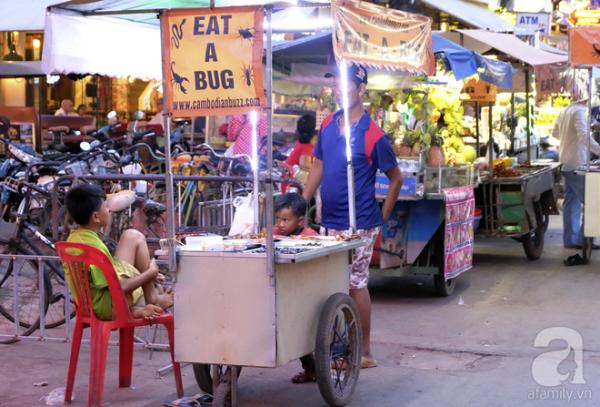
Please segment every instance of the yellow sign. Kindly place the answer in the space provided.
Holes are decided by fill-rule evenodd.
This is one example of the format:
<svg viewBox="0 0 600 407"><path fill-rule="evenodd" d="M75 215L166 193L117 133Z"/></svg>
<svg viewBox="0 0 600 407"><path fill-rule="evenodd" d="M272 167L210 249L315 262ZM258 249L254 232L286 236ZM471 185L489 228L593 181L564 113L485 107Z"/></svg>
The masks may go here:
<svg viewBox="0 0 600 407"><path fill-rule="evenodd" d="M465 82L463 90L463 100L472 102L493 103L496 101L497 90L497 86L484 81L473 78Z"/></svg>
<svg viewBox="0 0 600 407"><path fill-rule="evenodd" d="M182 117L206 115L222 115L239 114L265 106L265 101L262 74L262 30L263 9L255 7L234 7L214 9L178 9L166 11L162 16L163 69L165 76L165 87L164 92L167 109L174 117Z"/></svg>

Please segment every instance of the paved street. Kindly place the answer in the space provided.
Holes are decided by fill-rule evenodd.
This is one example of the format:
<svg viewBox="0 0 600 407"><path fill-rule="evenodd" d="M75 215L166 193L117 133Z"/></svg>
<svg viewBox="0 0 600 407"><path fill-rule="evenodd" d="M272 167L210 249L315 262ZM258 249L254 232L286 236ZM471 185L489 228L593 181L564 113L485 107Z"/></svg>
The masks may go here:
<svg viewBox="0 0 600 407"><path fill-rule="evenodd" d="M399 280L374 280L372 290L374 301L372 339L380 367L362 371L352 406L533 406L596 405L600 404L600 338L597 327L600 292L600 253L596 254L595 264L583 267L565 268L561 260L573 252L562 249L559 218L553 216L543 258L535 262L527 261L519 243L509 240L477 240L475 268L459 278L455 295L448 298L433 298L429 281L421 279ZM12 345L0 345L2 368L0 383L0 407L45 405L40 398L64 384L69 349L67 344L22 341ZM293 385L288 379L299 370L299 363L293 363L278 369L245 369L240 380L240 401L242 406L324 406L315 384ZM133 389L116 389L117 351L113 348L109 355L105 392L106 405L119 406L159 406L161 401L175 396L172 375L157 379L156 370L167 363L167 354L154 352L150 361L148 350L136 350ZM566 327L578 331L583 339L583 378L576 366L580 353L566 351L540 371L566 375L563 384L557 387L543 387L533 379L545 376L532 367L537 356L550 350L565 351L565 342L554 340L551 348L533 347L537 333L549 327ZM84 406L87 392L88 347L83 346L73 406ZM188 396L198 392L190 366L184 369L184 385ZM47 387L34 387L33 383L48 381Z"/></svg>

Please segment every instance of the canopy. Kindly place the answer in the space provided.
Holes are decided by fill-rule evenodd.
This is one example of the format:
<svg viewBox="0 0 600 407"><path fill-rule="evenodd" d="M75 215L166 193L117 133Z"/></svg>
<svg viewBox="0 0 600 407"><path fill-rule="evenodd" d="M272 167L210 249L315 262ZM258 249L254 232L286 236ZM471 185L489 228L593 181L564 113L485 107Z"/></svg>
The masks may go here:
<svg viewBox="0 0 600 407"><path fill-rule="evenodd" d="M434 53L441 54L447 68L453 72L456 79L460 80L478 73L484 80L502 87L510 88L512 84L512 77L516 71L512 68L511 64L484 57L449 40L436 33L432 33ZM289 69L293 64L302 64L302 71L299 65L295 65L294 80L300 79L303 83L308 83L302 79L309 77L313 80L320 75L322 78L322 71L313 75L309 72L315 69L315 65L327 65L332 59L332 50L331 33L328 31L311 36L303 37L293 41L287 41L274 44L273 49L273 64Z"/></svg>
<svg viewBox="0 0 600 407"><path fill-rule="evenodd" d="M5 0L0 2L0 31L28 31L43 30L44 26L44 19L47 7L56 4L63 2L65 0L31 0L23 1Z"/></svg>
<svg viewBox="0 0 600 407"><path fill-rule="evenodd" d="M548 52L542 50L531 46L511 34L496 33L484 30L456 30L461 34L471 39L495 49L515 59L523 62L531 66L536 66L557 63L563 63L567 61L567 56Z"/></svg>
<svg viewBox="0 0 600 407"><path fill-rule="evenodd" d="M160 30L157 26L133 23L122 19L105 17L88 17L52 12L47 14L42 59L43 71L64 74L74 73L79 74L97 74L115 77L124 77L131 76L144 79L162 79Z"/></svg>
<svg viewBox="0 0 600 407"><path fill-rule="evenodd" d="M152 11L160 9L189 8L199 8L210 7L212 1L208 0L94 0L89 0L85 1L77 0L72 0L60 5L60 8L74 11L91 15L95 13L101 13L124 12L118 16L120 18L156 25L158 25L158 20ZM260 5L289 3L296 4L296 0L214 0L215 7ZM308 3L329 3L329 1L323 0L309 0ZM142 10L147 10L150 12L141 14L137 13ZM127 14L128 11L136 13Z"/></svg>
<svg viewBox="0 0 600 407"><path fill-rule="evenodd" d="M513 32L516 28L488 9L462 0L419 0L431 7L444 12L454 17L468 26L499 32Z"/></svg>

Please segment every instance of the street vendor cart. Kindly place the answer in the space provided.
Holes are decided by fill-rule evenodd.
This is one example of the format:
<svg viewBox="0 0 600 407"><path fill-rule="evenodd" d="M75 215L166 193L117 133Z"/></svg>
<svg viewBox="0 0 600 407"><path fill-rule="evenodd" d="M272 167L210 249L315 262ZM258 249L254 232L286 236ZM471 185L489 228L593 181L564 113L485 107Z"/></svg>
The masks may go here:
<svg viewBox="0 0 600 407"><path fill-rule="evenodd" d="M236 382L241 366L262 367L278 367L300 357L314 352L318 385L325 401L332 406L344 405L349 402L359 375L361 352L361 330L355 305L349 296L349 251L363 245L362 240L344 241L317 239L310 240L290 239L276 243L275 269L272 275L267 274L267 259L263 245L255 248L253 242L236 242L234 251L201 251L185 247L178 251L178 280L176 294L175 356L177 360L195 363L194 370L196 379L202 391L214 395L213 405L220 406L230 392L234 406Z"/></svg>
<svg viewBox="0 0 600 407"><path fill-rule="evenodd" d="M527 258L531 260L539 259L542 253L544 244L544 235L547 229L549 221L549 215L559 214L556 202L560 180L560 163L546 163L533 161L530 165L522 165L494 174L488 172L482 173L481 182L475 193L477 207L480 211L482 216L478 233L483 236L500 237L509 237L521 242Z"/></svg>
<svg viewBox="0 0 600 407"><path fill-rule="evenodd" d="M380 238L376 246L370 272L374 275L390 277L401 277L410 275L427 276L432 277L436 294L440 296L450 296L454 291L457 277L472 267L474 195L473 188L477 181L477 176L472 166L454 167L427 167L421 164L422 160L402 158L398 160L403 176L403 185L397 202L387 223L383 226ZM383 175L378 178L376 192L379 199L384 199L387 193L387 184Z"/></svg>

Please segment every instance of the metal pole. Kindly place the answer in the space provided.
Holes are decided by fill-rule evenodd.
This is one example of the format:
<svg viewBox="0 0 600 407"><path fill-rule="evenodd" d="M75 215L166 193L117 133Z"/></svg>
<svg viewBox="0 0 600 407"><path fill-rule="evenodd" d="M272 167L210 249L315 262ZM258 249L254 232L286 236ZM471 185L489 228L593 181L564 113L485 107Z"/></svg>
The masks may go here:
<svg viewBox="0 0 600 407"><path fill-rule="evenodd" d="M167 241L169 264L169 270L174 273L176 266L175 239L174 195L173 186L173 178L171 162L171 139L170 118L167 109L167 102L163 103L163 115L165 134L165 172L166 194L167 218ZM162 68L163 73L162 78L163 91L167 88L166 75L163 63ZM162 19L165 18L161 10L160 16L161 38L163 34L162 32L163 28ZM162 60L165 59L164 47L161 47L161 52ZM175 273L173 275L175 279Z"/></svg>
<svg viewBox="0 0 600 407"><path fill-rule="evenodd" d="M527 150L527 162L530 163L531 161L531 129L530 106L530 82L529 69L525 67L525 75L526 97L526 120Z"/></svg>
<svg viewBox="0 0 600 407"><path fill-rule="evenodd" d="M266 15L267 28L266 39L266 97L267 107L267 160L265 190L266 194L265 204L267 232L266 241L267 267L267 274L274 277L275 269L274 260L273 223L273 191L272 174L273 158L272 143L273 139L272 130L272 117L273 113L272 98L272 66L273 62L272 57L272 7L267 7L265 11Z"/></svg>
<svg viewBox="0 0 600 407"><path fill-rule="evenodd" d="M475 102L475 106L476 114L475 119L476 117L476 143L477 157L481 156L480 155L480 106L479 102Z"/></svg>
<svg viewBox="0 0 600 407"><path fill-rule="evenodd" d="M16 259L13 255L12 261L13 267L13 295L14 301L13 306L13 310L15 329L15 337L18 337L20 333L19 327L20 325L19 310L20 312L19 289L19 267Z"/></svg>
<svg viewBox="0 0 600 407"><path fill-rule="evenodd" d="M588 89L589 89L587 105L588 109L588 118L587 118L589 134L588 143L588 147L586 161L586 170L588 173L590 169L591 141L593 137L593 133L591 124L592 122L592 108L593 86L593 69L591 66L589 69L589 80Z"/></svg>
<svg viewBox="0 0 600 407"><path fill-rule="evenodd" d="M490 102L489 106L488 123L488 130L489 136L488 145L489 167L489 172L490 170L493 177L493 112L492 105Z"/></svg>
<svg viewBox="0 0 600 407"><path fill-rule="evenodd" d="M48 293L46 293L44 281L44 261L38 258L38 281L40 293L39 303L40 319L40 337L43 339L45 336L45 308L44 306L45 302L45 298Z"/></svg>
<svg viewBox="0 0 600 407"><path fill-rule="evenodd" d="M259 137L258 132L258 122L260 119L261 112L252 111L249 115L252 129L252 159L253 189L253 198L252 200L254 216L253 223L253 233L257 235L260 231L260 216L259 193L260 190L259 185L259 161L258 141Z"/></svg>
<svg viewBox="0 0 600 407"><path fill-rule="evenodd" d="M513 91L511 94L511 113L510 117L511 135L511 143L510 152L514 152L515 127L515 96Z"/></svg>
<svg viewBox="0 0 600 407"><path fill-rule="evenodd" d="M349 115L348 86L348 67L345 61L340 62L340 73L342 90L344 127L343 132L344 132L346 148L347 168L347 176L349 220L349 228L352 234L356 232L356 221L355 196L354 174L353 170L351 144L351 127Z"/></svg>

